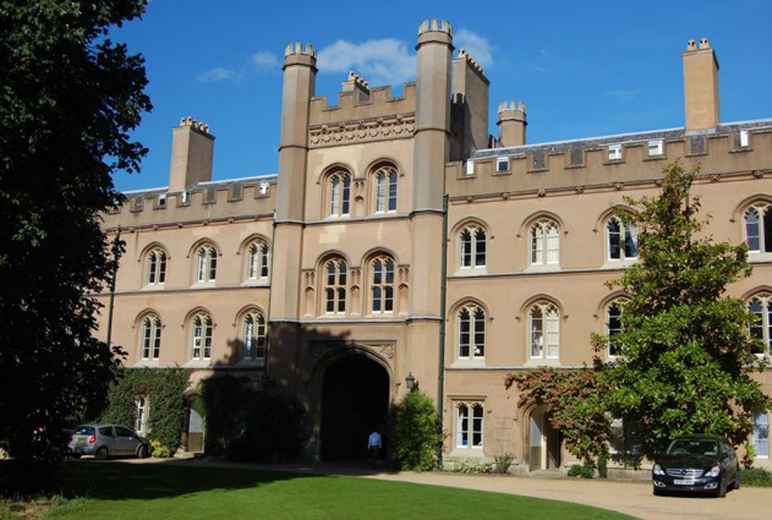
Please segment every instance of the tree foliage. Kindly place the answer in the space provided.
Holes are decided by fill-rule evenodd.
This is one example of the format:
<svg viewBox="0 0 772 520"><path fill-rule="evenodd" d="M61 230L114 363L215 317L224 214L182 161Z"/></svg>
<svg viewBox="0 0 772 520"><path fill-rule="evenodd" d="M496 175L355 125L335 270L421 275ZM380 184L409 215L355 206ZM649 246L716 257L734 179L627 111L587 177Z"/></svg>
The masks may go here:
<svg viewBox="0 0 772 520"><path fill-rule="evenodd" d="M189 370L181 368L125 368L120 370L118 379L110 388L108 395L108 405L99 419L100 422L121 424L134 429L136 418L136 399L141 396L146 399L149 411L147 421L148 439L157 441L173 453L179 446L186 419L185 395L190 375Z"/></svg>
<svg viewBox="0 0 772 520"><path fill-rule="evenodd" d="M406 470L428 471L434 468L438 449L442 440L438 427L438 418L433 400L421 391L413 390L407 394L402 401L393 406L392 410L393 430L393 442L392 449L393 455L400 468Z"/></svg>
<svg viewBox="0 0 772 520"><path fill-rule="evenodd" d="M639 261L625 271L622 277L609 285L621 288L628 297L623 307L622 322L625 331L613 338L622 355L616 364L604 372L609 390L604 399L611 415L639 424L643 455L650 456L664 449L671 438L692 433L706 433L724 436L738 446L750 434L752 411L765 408L768 400L751 373L764 368L764 363L751 353L759 345L748 333L752 317L743 301L724 294L728 285L750 275L746 246L715 242L704 230L707 221L700 219L701 200L689 194L695 174L676 163L666 169L661 193L658 197L627 201L636 209L634 214L619 215L635 224L638 230ZM594 337L596 349L606 348L606 338Z"/></svg>
<svg viewBox="0 0 772 520"><path fill-rule="evenodd" d="M152 107L144 89L147 83L142 56L129 54L125 45L110 41L108 30L143 14L146 0L109 0L98 2L63 0L40 0L33 2L0 0L0 221L0 278L5 282L0 297L0 375L0 438L8 442L12 455L23 460L41 456L54 441L63 441L61 429L68 416L80 416L103 401L118 364L115 356L119 351L92 337L100 305L90 294L100 291L109 280L113 268L109 247L99 225L99 213L115 207L122 199L114 189L111 175L119 170L135 172L146 149L128 135L139 124L141 114Z"/></svg>

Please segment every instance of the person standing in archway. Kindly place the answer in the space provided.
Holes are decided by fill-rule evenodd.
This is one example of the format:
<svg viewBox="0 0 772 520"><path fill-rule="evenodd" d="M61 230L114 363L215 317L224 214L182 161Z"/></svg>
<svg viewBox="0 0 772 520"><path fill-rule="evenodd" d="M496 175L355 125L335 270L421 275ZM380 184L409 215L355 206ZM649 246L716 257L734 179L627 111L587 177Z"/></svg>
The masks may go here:
<svg viewBox="0 0 772 520"><path fill-rule="evenodd" d="M377 429L369 435L368 440L368 455L372 465L373 469L375 469L377 464L378 457L382 446L382 440L381 435Z"/></svg>

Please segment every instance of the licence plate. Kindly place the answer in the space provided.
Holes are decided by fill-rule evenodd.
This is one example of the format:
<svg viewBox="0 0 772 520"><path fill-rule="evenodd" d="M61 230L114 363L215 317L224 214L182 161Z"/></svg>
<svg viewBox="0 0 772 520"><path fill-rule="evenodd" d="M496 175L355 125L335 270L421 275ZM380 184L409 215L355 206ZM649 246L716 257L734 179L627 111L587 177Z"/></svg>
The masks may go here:
<svg viewBox="0 0 772 520"><path fill-rule="evenodd" d="M675 479L674 482L675 485L694 485L695 481L694 480L682 479Z"/></svg>

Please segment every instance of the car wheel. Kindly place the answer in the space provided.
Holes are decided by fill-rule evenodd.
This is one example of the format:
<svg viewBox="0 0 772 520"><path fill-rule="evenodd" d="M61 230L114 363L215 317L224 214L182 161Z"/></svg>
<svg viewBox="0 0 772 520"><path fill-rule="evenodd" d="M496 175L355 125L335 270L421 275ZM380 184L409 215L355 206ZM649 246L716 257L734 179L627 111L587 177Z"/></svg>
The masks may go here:
<svg viewBox="0 0 772 520"><path fill-rule="evenodd" d="M102 446L98 449L95 454L95 458L104 460L108 458L109 454L107 447Z"/></svg>
<svg viewBox="0 0 772 520"><path fill-rule="evenodd" d="M141 459L147 458L148 456L148 448L147 446L143 444L142 446L141 444L137 450L137 457Z"/></svg>

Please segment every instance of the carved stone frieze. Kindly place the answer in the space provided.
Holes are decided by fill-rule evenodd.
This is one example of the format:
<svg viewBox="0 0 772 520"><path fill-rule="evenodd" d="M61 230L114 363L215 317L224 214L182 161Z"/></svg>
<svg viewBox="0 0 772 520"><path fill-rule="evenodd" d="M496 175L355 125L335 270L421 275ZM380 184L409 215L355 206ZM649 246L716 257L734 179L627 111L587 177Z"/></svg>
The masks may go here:
<svg viewBox="0 0 772 520"><path fill-rule="evenodd" d="M413 114L400 116L386 117L369 120L354 121L336 124L315 126L309 129L309 144L311 148L397 138L412 136L415 129L415 118Z"/></svg>

